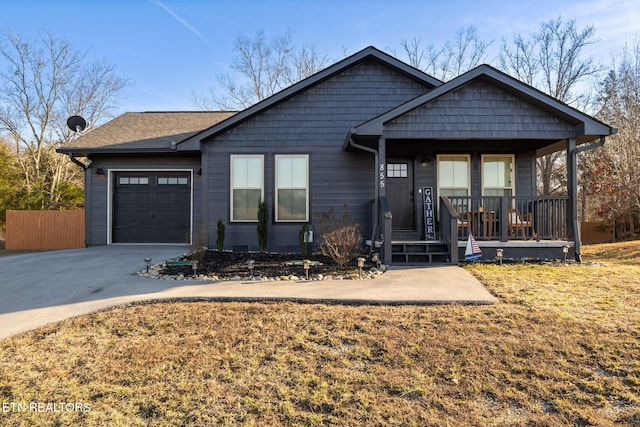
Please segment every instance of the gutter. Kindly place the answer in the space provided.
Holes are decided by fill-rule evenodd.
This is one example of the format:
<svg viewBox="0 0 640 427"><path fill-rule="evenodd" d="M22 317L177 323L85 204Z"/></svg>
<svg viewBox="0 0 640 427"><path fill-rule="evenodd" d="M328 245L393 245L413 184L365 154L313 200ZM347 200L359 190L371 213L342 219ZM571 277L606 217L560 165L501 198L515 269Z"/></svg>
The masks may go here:
<svg viewBox="0 0 640 427"><path fill-rule="evenodd" d="M372 252L374 248L375 244L376 231L379 223L378 219L379 215L379 190L377 178L377 174L374 172L375 179L374 186L374 214L372 231L371 240L370 252ZM379 154L378 150L355 143L351 135L349 135L348 140L348 145L354 148L362 150L374 154L374 171L377 171L376 166L377 168L378 162Z"/></svg>

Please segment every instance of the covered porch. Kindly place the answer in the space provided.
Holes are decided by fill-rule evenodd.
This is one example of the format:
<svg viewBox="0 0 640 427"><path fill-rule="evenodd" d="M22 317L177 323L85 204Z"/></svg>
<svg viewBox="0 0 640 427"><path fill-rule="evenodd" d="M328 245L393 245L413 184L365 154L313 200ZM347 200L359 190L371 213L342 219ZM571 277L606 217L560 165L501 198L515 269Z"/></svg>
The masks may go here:
<svg viewBox="0 0 640 427"><path fill-rule="evenodd" d="M580 243L577 204L577 153L601 146L614 129L488 66L481 66L393 110L350 130L345 143L345 150L373 153L375 165L375 196L371 203L371 249L380 252L385 263L440 262L457 263L462 257L469 233L473 234L486 258L493 258L498 248L503 249L505 258L563 258L565 246L570 248L569 256L580 260ZM536 158L559 150L566 153L567 195L555 197L537 196Z"/></svg>
<svg viewBox="0 0 640 427"><path fill-rule="evenodd" d="M454 263L463 260L469 234L474 236L484 259L496 258L498 249L502 249L504 257L523 259L560 259L565 256L576 257L576 231L572 228L571 217L570 200L568 196L554 197L541 197L484 197L454 198L442 197L440 201L440 239L447 244L451 258L450 262Z"/></svg>
<svg viewBox="0 0 640 427"><path fill-rule="evenodd" d="M482 251L483 259L496 258L497 249L502 249L505 258L534 259L563 258L568 248L568 257L575 257L576 242L570 220L569 196L553 197L453 197L441 196L434 204L433 235L428 235L428 207L424 212L424 234L419 238L410 238L416 234L406 230L394 231L393 216L385 196L382 196L379 204L382 221L379 234L371 233L379 238L371 242L372 250L382 252L384 261L391 264L404 263L414 264L429 263L456 263L463 260L469 234L473 235ZM385 235L392 236L390 240L383 239Z"/></svg>

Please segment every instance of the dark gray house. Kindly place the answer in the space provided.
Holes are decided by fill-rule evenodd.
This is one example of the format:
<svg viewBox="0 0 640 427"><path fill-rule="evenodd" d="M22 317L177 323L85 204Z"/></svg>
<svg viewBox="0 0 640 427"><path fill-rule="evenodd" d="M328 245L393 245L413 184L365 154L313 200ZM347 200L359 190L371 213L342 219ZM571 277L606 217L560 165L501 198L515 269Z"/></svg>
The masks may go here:
<svg viewBox="0 0 640 427"><path fill-rule="evenodd" d="M258 249L256 228L258 200L265 200L270 213L268 251L297 251L299 231L304 223L314 230L314 214L346 205L351 218L361 224L368 244L388 263L411 262L456 262L463 254L468 234L472 232L486 256L492 256L502 247L505 257L562 257L563 246L579 257L580 247L577 218L575 160L577 152L595 148L616 130L484 64L444 84L371 46L239 113L203 112L126 113L57 150L74 158L85 157L86 235L87 245L134 243L188 243L196 232L207 232L210 246L215 246L217 221L224 221L227 248ZM563 197L541 197L536 194L536 157L559 150L568 153L568 195Z"/></svg>

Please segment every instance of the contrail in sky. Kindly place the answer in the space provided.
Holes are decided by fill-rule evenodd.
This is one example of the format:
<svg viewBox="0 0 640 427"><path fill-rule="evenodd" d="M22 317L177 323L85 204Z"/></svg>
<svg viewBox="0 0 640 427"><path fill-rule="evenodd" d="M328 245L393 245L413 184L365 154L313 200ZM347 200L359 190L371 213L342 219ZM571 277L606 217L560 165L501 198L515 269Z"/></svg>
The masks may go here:
<svg viewBox="0 0 640 427"><path fill-rule="evenodd" d="M195 28L192 26L182 18L175 13L168 7L159 1L157 0L152 0L152 2L163 9L180 23L206 43L209 43L207 39Z"/></svg>

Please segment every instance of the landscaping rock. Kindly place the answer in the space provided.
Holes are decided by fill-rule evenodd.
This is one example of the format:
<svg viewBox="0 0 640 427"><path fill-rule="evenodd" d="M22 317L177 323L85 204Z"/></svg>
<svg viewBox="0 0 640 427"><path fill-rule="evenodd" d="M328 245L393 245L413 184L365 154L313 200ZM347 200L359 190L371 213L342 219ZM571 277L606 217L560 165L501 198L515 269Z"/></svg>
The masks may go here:
<svg viewBox="0 0 640 427"><path fill-rule="evenodd" d="M345 269L339 268L330 258L317 254L304 256L312 261L311 267L308 272L304 270L302 255L293 253L239 252L210 250L205 253L202 261L199 265L197 278L193 278L193 271L190 260L187 255L152 266L149 275L144 271L137 273L142 276L178 280L192 280L211 281L226 280L285 281L356 280L360 279L356 263ZM362 273L362 280L374 278L386 271L386 266L382 265L376 268L375 264L368 263ZM254 260L253 277L249 275L247 264L248 259Z"/></svg>

